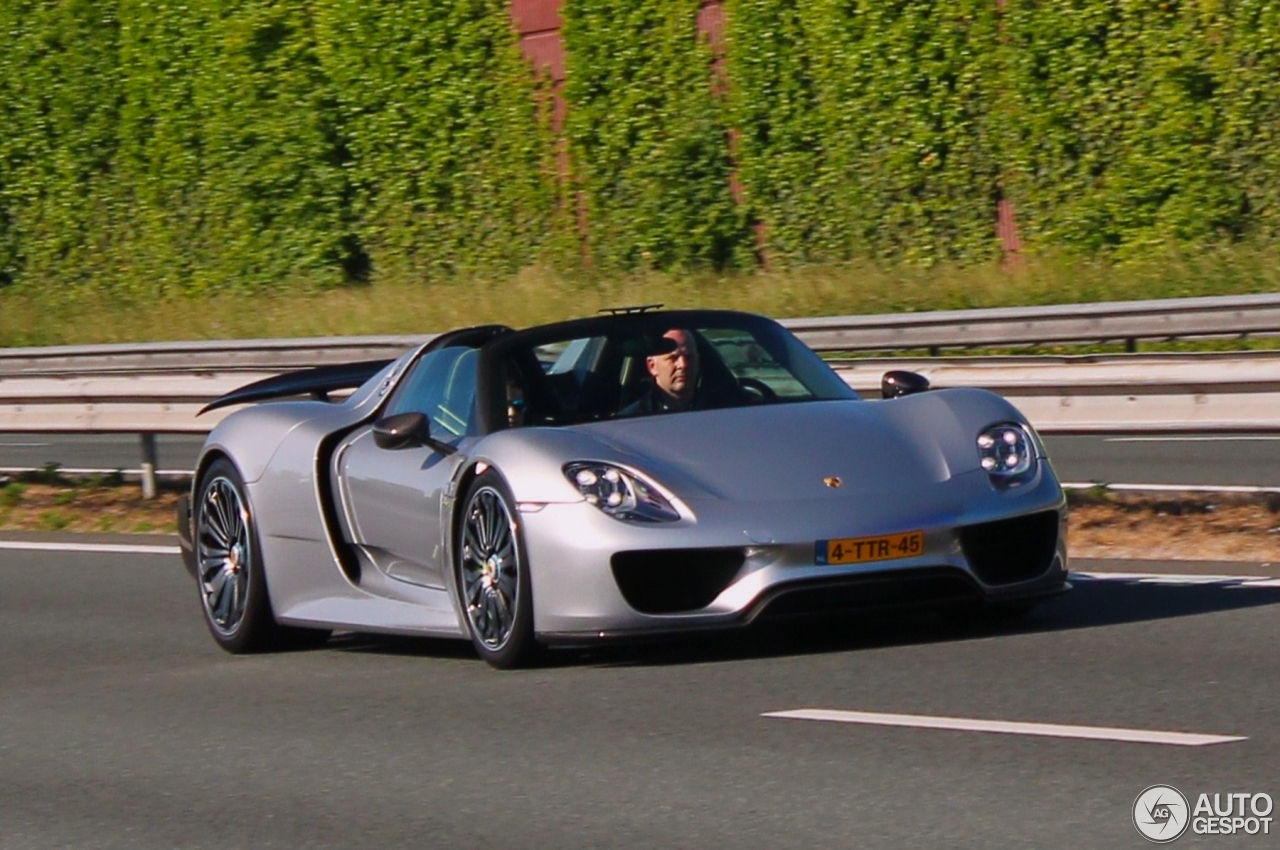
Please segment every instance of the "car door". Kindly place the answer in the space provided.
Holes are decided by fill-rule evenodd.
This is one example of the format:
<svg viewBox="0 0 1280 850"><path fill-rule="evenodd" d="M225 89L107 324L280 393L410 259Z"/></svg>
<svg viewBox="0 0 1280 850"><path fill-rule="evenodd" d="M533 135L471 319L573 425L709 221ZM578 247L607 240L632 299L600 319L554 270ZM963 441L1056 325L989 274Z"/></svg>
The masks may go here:
<svg viewBox="0 0 1280 850"><path fill-rule="evenodd" d="M339 499L345 512L351 542L360 548L377 569L395 579L433 588L443 588L447 565L442 503L460 455L447 455L429 445L387 450L376 445L370 424L354 431L336 450L334 462ZM419 412L428 417L432 438L454 446L474 433L477 349L452 347L426 353L407 373L380 416Z"/></svg>

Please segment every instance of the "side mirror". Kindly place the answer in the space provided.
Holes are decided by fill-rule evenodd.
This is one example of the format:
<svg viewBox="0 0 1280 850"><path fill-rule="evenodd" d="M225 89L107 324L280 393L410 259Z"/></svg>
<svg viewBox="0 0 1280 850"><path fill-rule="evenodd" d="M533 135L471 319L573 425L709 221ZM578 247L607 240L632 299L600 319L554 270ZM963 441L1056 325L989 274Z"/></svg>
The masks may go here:
<svg viewBox="0 0 1280 850"><path fill-rule="evenodd" d="M930 383L928 379L919 373L905 370L890 370L883 375L881 383L881 394L884 399L896 398L922 392L930 389Z"/></svg>
<svg viewBox="0 0 1280 850"><path fill-rule="evenodd" d="M407 412L386 417L375 422L372 429L376 445L380 448L388 450L397 450L429 445L434 443L430 435L430 427L428 417L420 412Z"/></svg>

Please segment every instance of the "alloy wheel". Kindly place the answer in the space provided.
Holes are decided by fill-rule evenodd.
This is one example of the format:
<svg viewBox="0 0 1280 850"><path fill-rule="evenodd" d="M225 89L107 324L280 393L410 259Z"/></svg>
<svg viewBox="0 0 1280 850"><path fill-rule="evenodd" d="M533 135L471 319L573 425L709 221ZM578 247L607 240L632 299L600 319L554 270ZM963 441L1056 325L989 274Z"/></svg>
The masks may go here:
<svg viewBox="0 0 1280 850"><path fill-rule="evenodd" d="M516 542L515 524L508 506L500 494L491 487L482 487L473 494L467 507L463 527L460 577L465 608L473 631L479 641L490 650L500 650L511 637L519 603L520 560Z"/></svg>
<svg viewBox="0 0 1280 850"><path fill-rule="evenodd" d="M212 626L220 633L227 636L234 634L244 619L248 603L252 546L248 512L239 491L228 478L219 476L210 481L204 491L198 514L196 534L197 563L205 612Z"/></svg>

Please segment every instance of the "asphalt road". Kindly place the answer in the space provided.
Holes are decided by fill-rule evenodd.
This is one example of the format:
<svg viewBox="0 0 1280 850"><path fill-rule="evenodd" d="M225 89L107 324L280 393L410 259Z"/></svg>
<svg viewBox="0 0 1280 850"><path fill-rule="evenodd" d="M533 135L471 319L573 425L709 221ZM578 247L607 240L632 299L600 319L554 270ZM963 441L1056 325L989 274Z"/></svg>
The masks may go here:
<svg viewBox="0 0 1280 850"><path fill-rule="evenodd" d="M120 434L52 434L0 433L0 469L9 468L38 469L52 463L67 469L93 469L97 470L138 469L142 458L140 438L136 435ZM205 435L157 434L157 468L163 470L188 471L193 469Z"/></svg>
<svg viewBox="0 0 1280 850"><path fill-rule="evenodd" d="M1131 436L1115 434L1080 436L1049 436L1045 439L1056 470L1063 481L1167 485L1280 487L1280 434ZM49 435L0 433L0 468L39 468L51 462L69 469L138 469L141 455L138 437L127 435ZM159 470L192 470L204 437L192 435L161 435L157 438Z"/></svg>
<svg viewBox="0 0 1280 850"><path fill-rule="evenodd" d="M1280 792L1280 586L1087 579L1016 627L977 629L924 619L745 633L726 639L562 655L542 669L503 673L484 667L463 643L345 636L321 650L244 658L225 656L204 632L193 587L173 555L0 551L0 848L232 848L243 847L588 848L1065 847L1147 847L1130 820L1135 797L1152 783L1170 783L1185 793ZM1198 747L814 722L761 716L799 707L1227 734L1247 740ZM1275 847L1275 828L1269 837L1183 835L1177 846ZM1215 573L1224 565L1094 564L1075 567Z"/></svg>
<svg viewBox="0 0 1280 850"><path fill-rule="evenodd" d="M1168 485L1280 487L1280 433L1264 434L1198 434L1147 436L1126 435L1048 436L1045 440L1053 464L1063 481Z"/></svg>

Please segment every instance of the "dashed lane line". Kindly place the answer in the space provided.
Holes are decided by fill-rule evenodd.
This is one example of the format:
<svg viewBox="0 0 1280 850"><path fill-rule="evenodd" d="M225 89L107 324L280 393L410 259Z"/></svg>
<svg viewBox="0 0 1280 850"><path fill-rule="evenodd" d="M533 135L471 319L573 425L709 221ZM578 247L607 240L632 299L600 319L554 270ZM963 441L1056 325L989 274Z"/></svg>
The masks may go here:
<svg viewBox="0 0 1280 850"><path fill-rule="evenodd" d="M1262 495L1280 493L1280 487L1244 485L1197 485L1138 483L1134 484L1087 482L1062 482L1060 486L1065 490L1087 491L1099 488L1116 492L1191 493L1209 495L1219 494Z"/></svg>
<svg viewBox="0 0 1280 850"><path fill-rule="evenodd" d="M1214 585L1224 587L1257 588L1271 588L1280 587L1280 578L1265 576L1177 574L1169 573L1113 572L1086 572L1072 571L1069 576L1073 580L1096 581L1113 581L1134 584L1147 584L1169 586L1197 586Z"/></svg>
<svg viewBox="0 0 1280 850"><path fill-rule="evenodd" d="M894 714L808 708L764 713L763 717L913 728L1011 734L1018 735L1096 740L1181 746L1202 746L1248 740L1243 736L1234 736L1112 727L1081 726L921 715Z"/></svg>
<svg viewBox="0 0 1280 850"><path fill-rule="evenodd" d="M1269 434L1241 435L1147 435L1107 437L1103 438L1103 442L1120 443L1159 442L1261 442L1280 441L1280 435Z"/></svg>

